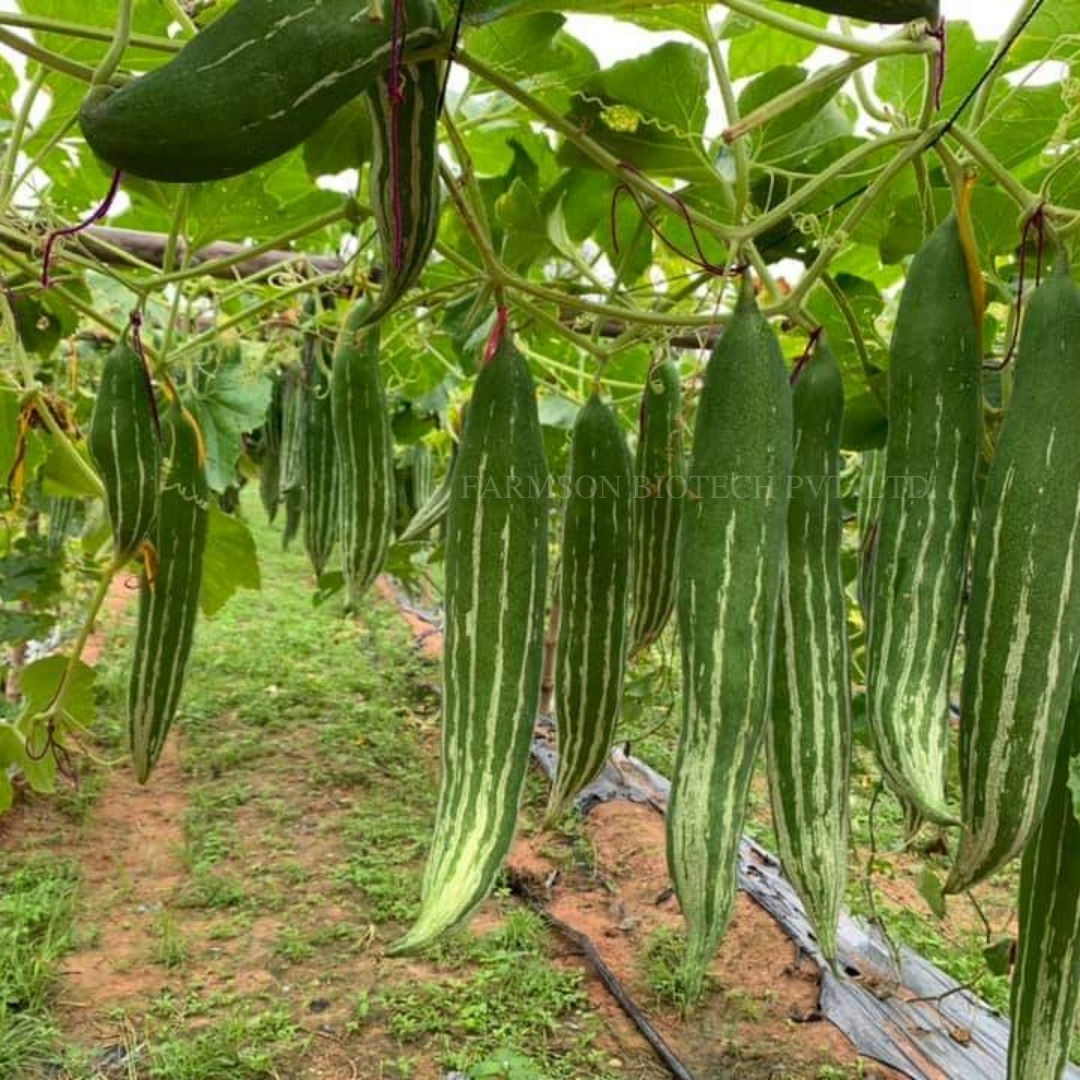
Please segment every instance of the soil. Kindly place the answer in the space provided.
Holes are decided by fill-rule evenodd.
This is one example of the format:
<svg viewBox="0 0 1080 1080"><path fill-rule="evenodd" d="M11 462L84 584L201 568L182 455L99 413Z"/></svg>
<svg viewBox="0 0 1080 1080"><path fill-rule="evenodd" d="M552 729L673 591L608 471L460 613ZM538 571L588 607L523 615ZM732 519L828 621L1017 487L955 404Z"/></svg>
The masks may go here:
<svg viewBox="0 0 1080 1080"><path fill-rule="evenodd" d="M78 920L83 938L63 969L56 1016L66 1040L115 1050L115 1072L103 1065L100 1077L126 1076L125 1054L139 1043L139 1033L118 1018L196 986L203 1000L208 994L259 995L305 1009L310 1042L297 1080L345 1080L383 1075L375 1064L397 1049L389 1034L366 1027L360 1037L350 1036L349 1021L356 992L380 984L381 950L348 949L336 971L299 962L283 966L273 952L280 935L301 915L290 911L255 918L233 937L222 933L230 915L175 908L187 879L184 824L190 801L178 734L170 740L150 787L139 787L127 768L112 769L83 824L73 830L48 800L26 799L0 821L0 846L48 844L55 854L76 860L82 870ZM811 963L799 967L791 944L773 919L742 893L713 971L716 991L686 1020L649 990L642 954L644 945L657 930L679 931L682 922L668 888L662 817L651 808L614 802L596 809L583 826L593 865L566 870L547 834L519 837L509 860L512 869L539 882L554 880L546 895L551 913L589 938L620 981L698 1080L819 1077L824 1066L847 1068L866 1078L898 1075L861 1059L838 1029L816 1018L817 972ZM353 794L313 788L300 761L287 799L301 808L294 851L284 853L310 878L312 896L325 884L337 860L333 822ZM637 1031L590 969L586 984L591 1006L603 1023L602 1047L625 1076L653 1080L666 1075ZM176 918L182 940L201 944L185 959L182 976L162 963L162 918ZM104 619L122 628L131 621L132 583L119 580L108 597ZM442 636L421 618L403 611L422 650L433 658L440 656ZM258 850L258 824L240 806L235 821L239 846ZM357 931L345 904L319 908L318 924ZM579 971L587 964L570 944L553 936L556 962ZM441 1080L443 1073L428 1062L417 1061L414 1080ZM491 904L474 919L475 929L490 927L499 915ZM419 982L436 976L422 962L410 961L409 974ZM104 639L99 633L90 641L87 660L100 656Z"/></svg>

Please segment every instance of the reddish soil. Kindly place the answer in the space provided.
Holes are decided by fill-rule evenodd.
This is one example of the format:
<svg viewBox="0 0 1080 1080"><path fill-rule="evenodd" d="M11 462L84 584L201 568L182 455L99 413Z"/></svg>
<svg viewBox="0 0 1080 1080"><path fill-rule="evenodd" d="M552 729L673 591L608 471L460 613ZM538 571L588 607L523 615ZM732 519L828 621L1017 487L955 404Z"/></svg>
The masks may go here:
<svg viewBox="0 0 1080 1080"><path fill-rule="evenodd" d="M62 827L48 800L27 800L0 821L0 844L46 844L78 861L82 869L79 927L92 931L65 967L58 1012L63 1031L84 1044L106 1046L138 1041L128 1022L114 1019L126 1010L144 1009L164 992L183 993L184 987L321 1003L305 1026L312 1037L300 1077L322 1080L375 1076L371 1063L386 1054L390 1036L366 1028L361 1039L346 1037L351 1001L357 991L379 986L381 959L352 938L338 971L315 970L302 962L284 966L274 957L274 944L300 913L256 918L233 937L215 935L229 916L184 910L176 904L186 878L184 821L190 807L177 736L173 735L149 789L138 786L126 766L113 770L82 828ZM650 995L642 959L643 947L655 930L679 930L681 919L668 890L662 816L648 807L614 802L594 810L584 827L595 865L587 869L564 871L547 893L550 913L587 937L667 1041L700 1080L817 1077L823 1065L858 1067L858 1055L845 1037L828 1022L814 1021L818 975L811 963L795 969L793 946L770 916L742 894L713 971L717 991L686 1021ZM327 890L336 850L332 821L350 796L315 790L302 779L288 797L304 801L295 850L268 856L292 859L312 880L312 895ZM559 941L556 962L578 970L586 967L589 1001L606 1028L600 1045L634 1077L660 1077L642 1038L574 947ZM513 870L544 882L556 871L550 833L519 837L509 860ZM177 974L161 962L163 914L175 919L183 941L200 943ZM105 616L112 624L130 622L131 582L118 581L108 598ZM435 659L441 654L442 636L420 617L403 613L425 653ZM258 850L258 824L237 807L236 824L239 848ZM348 908L319 909L320 926L350 924ZM441 1080L441 1070L419 1061L415 1080ZM498 913L491 904L473 921L476 929L490 928ZM861 1077L892 1077L893 1073L865 1062ZM90 642L87 657L92 663L103 649L100 635ZM415 979L430 979L433 972L417 961Z"/></svg>

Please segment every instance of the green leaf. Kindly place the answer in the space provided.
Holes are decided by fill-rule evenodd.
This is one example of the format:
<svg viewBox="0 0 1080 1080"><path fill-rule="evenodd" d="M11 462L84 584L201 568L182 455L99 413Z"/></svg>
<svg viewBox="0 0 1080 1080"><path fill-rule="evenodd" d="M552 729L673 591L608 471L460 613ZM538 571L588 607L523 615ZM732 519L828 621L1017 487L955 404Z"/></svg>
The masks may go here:
<svg viewBox="0 0 1080 1080"><path fill-rule="evenodd" d="M969 23L950 19L947 23L947 62L942 95L941 115L950 116L977 83L989 65L996 50L995 43L977 41ZM924 99L928 69L925 57L912 55L881 58L876 65L875 90L878 96L909 121L914 121L920 113Z"/></svg>
<svg viewBox="0 0 1080 1080"><path fill-rule="evenodd" d="M804 38L782 32L771 27L740 19L744 29L729 35L733 38L729 56L729 74L735 80L761 73L775 67L798 64L810 57L817 48L815 43ZM828 15L799 9L798 15L809 24L823 27L827 24ZM788 5L765 4L789 16L793 13Z"/></svg>
<svg viewBox="0 0 1080 1080"><path fill-rule="evenodd" d="M983 957L990 972L997 976L1008 976L1013 959L1015 943L1014 939L1006 937L998 940L986 946L983 950Z"/></svg>
<svg viewBox="0 0 1080 1080"><path fill-rule="evenodd" d="M103 492L99 484L95 484L93 478L96 474L90 462L84 441L61 443L49 439L50 448L42 469L43 492L47 495L78 497L100 497Z"/></svg>
<svg viewBox="0 0 1080 1080"><path fill-rule="evenodd" d="M206 617L211 618L219 612L236 591L242 588L261 590L261 573L255 541L248 526L237 517L227 514L211 502L209 513L207 541L204 556L203 579L199 597L201 610Z"/></svg>
<svg viewBox="0 0 1080 1080"><path fill-rule="evenodd" d="M940 921L946 917L946 904L941 879L928 867L923 867L917 882L918 890L932 912Z"/></svg>
<svg viewBox="0 0 1080 1080"><path fill-rule="evenodd" d="M701 136L707 116L707 98L709 90L708 61L704 51L694 46L680 42L668 42L639 57L619 62L599 74L594 81L596 89L608 99L636 108L647 122L655 122L662 128L682 136Z"/></svg>
<svg viewBox="0 0 1080 1080"><path fill-rule="evenodd" d="M185 387L183 393L184 403L193 412L201 429L207 453L207 474L212 491L221 492L236 482L236 464L243 450L243 435L259 428L263 424L271 393L271 380L262 372L252 376L245 373L239 349L222 349L217 364L210 372L203 370L196 387Z"/></svg>
<svg viewBox="0 0 1080 1080"><path fill-rule="evenodd" d="M23 716L28 718L39 715L51 706L69 662L67 657L55 654L36 661L26 666L20 673L20 686L24 700ZM96 714L93 689L97 671L81 660L77 660L64 699L64 711L81 725L90 726Z"/></svg>
<svg viewBox="0 0 1080 1080"><path fill-rule="evenodd" d="M325 175L334 175L349 169L358 169L372 158L372 128L369 109L365 98L357 98L333 113L303 145L303 160L311 181Z"/></svg>

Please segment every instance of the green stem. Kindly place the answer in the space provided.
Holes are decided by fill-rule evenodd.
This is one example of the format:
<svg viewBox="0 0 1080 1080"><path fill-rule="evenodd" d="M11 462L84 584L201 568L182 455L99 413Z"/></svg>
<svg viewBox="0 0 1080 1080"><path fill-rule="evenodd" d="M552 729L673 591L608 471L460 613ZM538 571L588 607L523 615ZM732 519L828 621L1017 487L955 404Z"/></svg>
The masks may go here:
<svg viewBox="0 0 1080 1080"><path fill-rule="evenodd" d="M598 167L646 195L681 214L684 209L671 194L642 175L622 167L622 163L594 140L585 135L574 123L471 54L459 49L455 57L456 62L523 105L553 130L562 135ZM732 230L691 207L685 207L687 215L694 226L729 243L732 237Z"/></svg>
<svg viewBox="0 0 1080 1080"><path fill-rule="evenodd" d="M29 86L12 128L0 173L0 215L6 213L14 190L15 171L19 152L24 138L31 110L44 83L47 73L46 68L39 68Z"/></svg>
<svg viewBox="0 0 1080 1080"><path fill-rule="evenodd" d="M852 231L896 177L916 155L923 153L939 136L943 126L939 125L923 133L922 137L903 150L875 179L848 214L840 228L835 231L822 246L816 259L787 299L785 306L789 311L797 311L802 305L811 288L827 270L838 253L849 240Z"/></svg>
<svg viewBox="0 0 1080 1080"><path fill-rule="evenodd" d="M190 199L190 186L182 185L178 196L163 255L163 268L166 273L171 272L176 262L178 242L186 220ZM184 289L178 285L175 289L163 337L158 364L164 370L175 335L176 324ZM187 260L186 244L184 262Z"/></svg>
<svg viewBox="0 0 1080 1080"><path fill-rule="evenodd" d="M748 114L737 123L728 127L723 133L724 142L732 144L799 105L816 94L824 93L842 84L854 73L872 61L870 57L856 56L830 67L823 69L808 79L779 94Z"/></svg>
<svg viewBox="0 0 1080 1080"><path fill-rule="evenodd" d="M490 237L477 219L469 200L466 196L464 179L459 179L445 162L440 162L439 167L443 181L457 209L462 222L480 256L487 277L494 288L498 291L505 283L507 272L494 250Z"/></svg>
<svg viewBox="0 0 1080 1080"><path fill-rule="evenodd" d="M590 338L579 334L571 328L562 323L557 317L552 316L540 307L518 296L514 305L520 310L525 312L541 323L602 363L606 362L609 358L605 349L597 344Z"/></svg>
<svg viewBox="0 0 1080 1080"><path fill-rule="evenodd" d="M61 713L77 667L93 629L99 612L106 598L114 576L124 566L124 560L115 557L105 569L91 599L90 605L66 663L61 680L53 699L43 716L47 719L54 719Z"/></svg>
<svg viewBox="0 0 1080 1080"><path fill-rule="evenodd" d="M101 479L75 447L68 436L58 424L48 404L40 390L34 390L31 397L37 414L41 419L49 433L76 465L83 477L94 490L97 497L104 497L105 492Z"/></svg>
<svg viewBox="0 0 1080 1080"><path fill-rule="evenodd" d="M757 216L751 224L736 232L735 239L739 241L755 238L776 227L813 197L830 187L837 178L852 171L865 158L872 157L888 147L902 145L920 139L923 133L916 129L906 129L863 144L849 152L803 185L792 195L767 213Z"/></svg>
<svg viewBox="0 0 1080 1080"><path fill-rule="evenodd" d="M85 301L82 297L54 281L49 288L70 306L103 328L111 335L118 338L122 335L122 330L108 318L97 311L92 303ZM0 254L17 268L33 280L37 279L40 273L40 268L29 263L16 251L4 244L0 243ZM148 356L151 350L147 348Z"/></svg>
<svg viewBox="0 0 1080 1080"><path fill-rule="evenodd" d="M443 124L452 145L460 170L458 182L462 189L463 195L467 195L473 219L487 240L489 249L493 250L490 238L491 231L486 212L482 193L479 189L471 156L465 143L453 120L447 115L443 120Z"/></svg>
<svg viewBox="0 0 1080 1080"><path fill-rule="evenodd" d="M975 99L971 116L971 130L978 130L984 121L992 94L1002 66L997 63L991 70L990 74L980 89ZM1013 18L1000 37L995 56L1000 57L1007 48L1031 14L1032 9L1043 0L1023 0Z"/></svg>
<svg viewBox="0 0 1080 1080"><path fill-rule="evenodd" d="M54 255L58 257L61 253L65 261L81 268L99 273L112 279L126 289L136 294L141 294L141 290L117 271L113 266L96 259L79 254L70 247L57 246L54 250ZM37 238L29 238L25 232L20 232L4 225L0 225L0 235L11 242L28 248ZM101 241L100 246L131 261L131 256ZM40 274L40 267L30 269L31 274L35 277Z"/></svg>
<svg viewBox="0 0 1080 1080"><path fill-rule="evenodd" d="M166 9L175 21L180 24L181 28L190 35L194 35L198 32L198 28L181 4L179 0L162 0Z"/></svg>
<svg viewBox="0 0 1080 1080"><path fill-rule="evenodd" d="M70 60L63 56L6 30L0 28L0 45L6 46L23 55L42 64L48 68L87 83L93 83L94 69Z"/></svg>
<svg viewBox="0 0 1080 1080"><path fill-rule="evenodd" d="M723 103L727 126L731 127L739 122L739 112L738 103L730 76L716 36L711 31L707 7L701 9L701 14L706 44ZM733 219L737 226L742 224L750 198L750 162L749 153L745 143L740 142L735 145L734 158L736 175Z"/></svg>
<svg viewBox="0 0 1080 1080"><path fill-rule="evenodd" d="M926 51L925 44L903 35L898 35L879 42L862 41L844 34L839 35L811 25L798 19L784 15L749 0L723 0L725 6L762 24L822 45L871 59L922 52Z"/></svg>
<svg viewBox="0 0 1080 1080"><path fill-rule="evenodd" d="M282 301L303 293L314 290L336 280L338 276L336 273L315 276L289 287L274 292L273 296L217 323L208 330L187 340L175 350L171 358L174 362L179 358L215 342L225 331L241 325L280 305Z"/></svg>
<svg viewBox="0 0 1080 1080"><path fill-rule="evenodd" d="M77 115L72 115L59 126L45 143L29 161L12 186L12 191L17 192L45 159L76 125L78 121Z"/></svg>
<svg viewBox="0 0 1080 1080"><path fill-rule="evenodd" d="M1038 202L1038 197L1021 184L1010 172L984 145L980 140L964 127L954 124L949 130L949 134L984 170L988 172L1025 213L1033 211Z"/></svg>
<svg viewBox="0 0 1080 1080"><path fill-rule="evenodd" d="M61 35L78 39L106 42L112 42L115 31L110 28L89 26L60 19L39 15L33 15L16 12L0 12L0 26L7 26ZM131 33L130 42L132 46L169 53L178 52L183 46L183 42L157 36L138 33Z"/></svg>
<svg viewBox="0 0 1080 1080"><path fill-rule="evenodd" d="M119 0L116 30L109 47L94 72L91 85L95 88L107 85L112 79L118 68L129 43L132 29L133 0Z"/></svg>
<svg viewBox="0 0 1080 1080"><path fill-rule="evenodd" d="M875 376L880 373L875 370L871 364L868 350L857 318L846 296L831 274L825 273L822 277L822 282L832 297L844 320L859 356L865 382L871 394L883 412L887 412L887 405L880 392Z"/></svg>
<svg viewBox="0 0 1080 1080"><path fill-rule="evenodd" d="M355 208L355 203L352 210L344 206L318 216L268 240L215 260L187 265L182 269L158 275L153 282L155 289L168 284L183 282L195 277L219 273L224 270L247 261L269 251L285 247L289 244L337 223L347 217ZM295 259L303 259L302 255L298 252ZM287 265L283 260L282 266Z"/></svg>

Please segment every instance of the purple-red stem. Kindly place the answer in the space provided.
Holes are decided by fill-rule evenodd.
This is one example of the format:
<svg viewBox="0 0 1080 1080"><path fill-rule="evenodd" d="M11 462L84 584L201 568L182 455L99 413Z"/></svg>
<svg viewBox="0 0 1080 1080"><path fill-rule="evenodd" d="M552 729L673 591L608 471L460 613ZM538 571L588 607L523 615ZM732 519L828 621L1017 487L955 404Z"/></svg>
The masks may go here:
<svg viewBox="0 0 1080 1080"><path fill-rule="evenodd" d="M113 175L108 192L100 205L83 221L76 225L55 230L49 233L45 240L43 253L42 280L42 288L50 288L51 281L49 273L52 253L55 244L60 238L79 234L106 216L119 190L122 178L121 170L116 170Z"/></svg>

